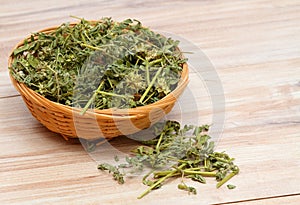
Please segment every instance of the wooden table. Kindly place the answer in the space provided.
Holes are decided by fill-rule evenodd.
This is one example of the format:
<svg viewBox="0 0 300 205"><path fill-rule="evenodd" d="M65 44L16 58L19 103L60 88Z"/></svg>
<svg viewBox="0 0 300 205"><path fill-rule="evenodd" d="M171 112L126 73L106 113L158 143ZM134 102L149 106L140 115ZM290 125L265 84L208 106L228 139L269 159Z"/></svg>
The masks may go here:
<svg viewBox="0 0 300 205"><path fill-rule="evenodd" d="M12 0L1 2L0 11L0 127L0 204L223 204L299 204L300 198L300 39L300 2L296 0L210 1L197 1L167 0L160 3L155 0L140 1L130 0L118 1L66 0L39 1L35 0L27 1ZM155 191L140 200L135 199L145 188L141 183L141 176L130 178L125 185L117 185L108 174L96 170L97 162L94 157L85 152L81 145L67 142L58 135L47 130L34 119L25 106L20 96L11 84L7 69L7 61L9 53L15 44L30 33L46 27L60 24L67 21L73 21L70 14L88 19L98 19L104 16L111 16L117 21L132 18L138 19L150 28L175 34L199 47L213 65L223 90L219 95L225 100L224 111L224 128L218 140L217 150L224 150L235 158L241 170L240 174L229 181L238 187L229 191L225 186L219 189L215 189L215 181L211 180L205 185L197 184L198 195L192 196L176 188L178 181L170 181L160 190ZM216 94L208 92L205 82L197 81L195 69L191 74L191 79L188 91L199 93L194 101L197 105L196 113L177 109L170 115L184 122L182 115L188 121L192 121L199 117L199 123L211 123L214 113L212 109L213 104L211 96ZM114 149L102 148L100 160L110 160L118 151L127 153L136 143L123 137L110 141ZM190 102L183 94L180 102L182 106Z"/></svg>

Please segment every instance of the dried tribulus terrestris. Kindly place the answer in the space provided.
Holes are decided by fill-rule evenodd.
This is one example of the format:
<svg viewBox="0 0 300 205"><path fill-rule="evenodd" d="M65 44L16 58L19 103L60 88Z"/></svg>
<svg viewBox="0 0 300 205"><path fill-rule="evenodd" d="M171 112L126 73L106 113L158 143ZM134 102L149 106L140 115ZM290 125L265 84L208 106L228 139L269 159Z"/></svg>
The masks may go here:
<svg viewBox="0 0 300 205"><path fill-rule="evenodd" d="M84 108L82 114L93 104L96 109L105 109L113 107L124 108L131 108L148 104L158 101L175 89L180 78L180 74L183 65L186 61L177 47L179 42L158 34L143 26L139 21L128 19L121 22L115 22L110 18L104 18L98 21L89 21L82 19L76 24L64 23L53 31L33 33L30 38L24 41L24 45L19 47L12 52L13 60L10 72L16 80L25 84L33 90L51 100L62 104Z"/></svg>
<svg viewBox="0 0 300 205"><path fill-rule="evenodd" d="M151 128L157 137L153 139L141 142L142 144L132 151L134 155L126 158L126 164L113 165L104 163L98 165L98 169L103 170L108 170L120 184L124 184L124 176L129 172L137 173L143 171L146 167L151 171L143 177L143 184L150 186L137 198L142 198L152 190L160 188L165 181L172 177L181 177L181 182L178 186L179 189L187 191L193 194L197 193L196 189L187 185L184 181L185 178L189 178L200 183L206 183L205 177L214 177L218 181L216 187L220 187L240 171L238 166L233 163L234 159L229 157L225 152L218 152L214 151L214 141L209 141L210 137L208 134L209 125L200 126L186 125L182 128L179 123L175 121L168 121L157 123ZM229 190L235 188L233 185L228 185Z"/></svg>

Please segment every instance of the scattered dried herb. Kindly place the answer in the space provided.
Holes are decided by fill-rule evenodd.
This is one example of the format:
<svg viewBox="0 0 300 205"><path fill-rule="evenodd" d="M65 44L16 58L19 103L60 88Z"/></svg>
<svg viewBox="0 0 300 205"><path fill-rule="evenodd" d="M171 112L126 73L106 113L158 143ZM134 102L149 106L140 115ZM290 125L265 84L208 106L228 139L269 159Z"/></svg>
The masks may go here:
<svg viewBox="0 0 300 205"><path fill-rule="evenodd" d="M116 166L112 166L108 170L114 174L116 169L118 171L122 168L124 172L118 172L122 177L125 176L125 169L127 169L131 172L139 172L149 167L151 171L143 177L143 184L150 186L137 198L141 198L153 190L160 188L165 181L172 177L182 177L182 182L178 186L179 189L187 191L190 193L196 194L196 188L187 186L184 182L184 178L189 178L200 183L206 183L205 177L215 177L218 182L216 186L218 188L221 186L239 172L238 166L233 163L234 159L229 157L225 152L214 152L214 142L209 141L210 137L208 134L209 126L207 125L200 126L186 125L182 128L178 122L174 121L165 121L167 122L158 123L153 126L152 129L156 137L150 140L142 141L142 144L132 151L134 155L125 159L127 163ZM100 164L100 169L104 164Z"/></svg>
<svg viewBox="0 0 300 205"><path fill-rule="evenodd" d="M152 103L162 98L171 92L177 85L184 61L186 62L178 48L179 41L172 40L143 27L139 21L130 19L115 23L111 18L104 18L98 21L88 21L82 18L77 24L64 23L54 31L33 33L29 39L24 40L24 45L14 50L12 54L13 61L9 71L16 80L25 84L33 90L53 101L70 106L83 107L82 115L93 105L97 109L105 109L113 107L124 108L131 108Z"/></svg>
<svg viewBox="0 0 300 205"><path fill-rule="evenodd" d="M235 189L237 187L234 185L228 184L227 187L229 189Z"/></svg>
<svg viewBox="0 0 300 205"><path fill-rule="evenodd" d="M108 170L110 174L111 173L112 173L114 180L118 181L119 184L124 184L124 174L120 172L118 167L105 163L101 164L98 167L99 170Z"/></svg>
<svg viewBox="0 0 300 205"><path fill-rule="evenodd" d="M189 192L187 193L197 194L197 192L196 188L188 186L184 183L180 183L182 184L178 184L178 189L184 190Z"/></svg>

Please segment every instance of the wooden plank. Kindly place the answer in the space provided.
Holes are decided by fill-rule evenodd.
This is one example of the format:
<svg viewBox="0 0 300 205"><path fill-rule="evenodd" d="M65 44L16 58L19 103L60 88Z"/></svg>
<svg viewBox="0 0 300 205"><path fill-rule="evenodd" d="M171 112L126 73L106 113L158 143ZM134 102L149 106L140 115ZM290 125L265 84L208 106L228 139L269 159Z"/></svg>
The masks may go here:
<svg viewBox="0 0 300 205"><path fill-rule="evenodd" d="M10 78L8 72L0 72L0 98L5 98L7 97L19 95L19 94L13 86L10 80Z"/></svg>
<svg viewBox="0 0 300 205"><path fill-rule="evenodd" d="M261 199L257 199L246 201L236 202L230 203L223 203L222 205L229 204L227 205L232 204L249 205L268 205L281 204L298 205L300 200L300 195L291 195L287 196L276 197ZM222 204L218 204L220 205Z"/></svg>
<svg viewBox="0 0 300 205"><path fill-rule="evenodd" d="M241 203L241 205L245 205L249 204L250 205L261 204L266 205L281 204L298 205L300 200L300 196L298 195L294 196L280 197L275 198L262 200L260 201L256 201Z"/></svg>

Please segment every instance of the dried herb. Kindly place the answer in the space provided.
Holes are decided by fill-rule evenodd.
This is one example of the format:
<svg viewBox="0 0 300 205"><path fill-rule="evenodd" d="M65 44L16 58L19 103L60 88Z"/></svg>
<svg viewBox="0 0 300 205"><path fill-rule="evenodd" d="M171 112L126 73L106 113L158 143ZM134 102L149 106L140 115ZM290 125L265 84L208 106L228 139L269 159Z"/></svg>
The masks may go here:
<svg viewBox="0 0 300 205"><path fill-rule="evenodd" d="M229 189L235 189L237 187L234 185L228 184L227 187Z"/></svg>
<svg viewBox="0 0 300 205"><path fill-rule="evenodd" d="M189 192L187 193L197 194L197 190L193 187L187 186L186 184L182 183L180 184L178 184L178 189L184 190Z"/></svg>
<svg viewBox="0 0 300 205"><path fill-rule="evenodd" d="M139 21L128 19L121 22L115 22L110 18L104 18L96 22L82 19L75 26L65 22L55 30L48 33L44 32L32 33L31 38L24 40L24 45L14 50L13 55L13 61L9 71L16 80L25 84L30 88L49 99L62 104L83 108L82 115L93 105L97 109L105 109L113 107L126 108L141 106L152 103L162 98L171 92L177 85L184 61L186 62L178 48L179 41L172 40L143 27Z"/></svg>
<svg viewBox="0 0 300 205"><path fill-rule="evenodd" d="M120 172L118 167L105 163L103 164L98 165L98 169L101 170L108 170L110 174L111 173L112 173L114 180L118 181L119 184L124 184L124 174Z"/></svg>
<svg viewBox="0 0 300 205"><path fill-rule="evenodd" d="M115 167L120 168L126 168L136 172L142 171L145 168L151 168L150 172L143 177L143 184L150 186L137 198L141 198L153 190L160 188L165 181L172 177L182 177L182 182L177 187L190 193L196 194L196 188L187 186L184 182L184 178L189 178L200 183L206 183L205 177L215 177L218 182L217 185L217 189L239 172L239 168L233 163L234 159L229 157L225 152L214 152L214 143L209 141L210 137L207 133L209 128L208 125L199 126L185 125L182 129L177 121L167 121L165 122L156 124L151 128L157 137L153 139L145 141L142 141L143 145L141 145L132 151L135 155L126 158L127 163ZM126 175L122 172L122 176Z"/></svg>

